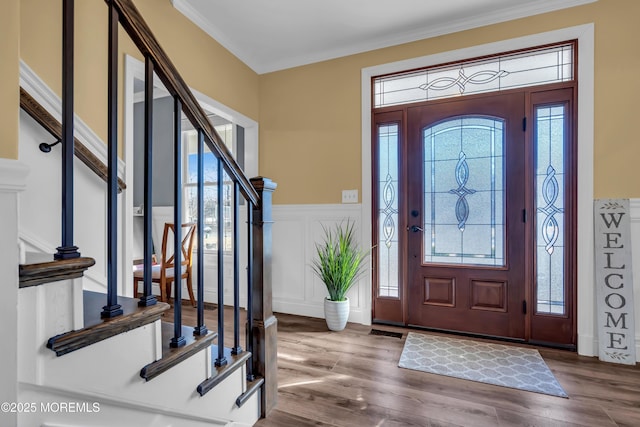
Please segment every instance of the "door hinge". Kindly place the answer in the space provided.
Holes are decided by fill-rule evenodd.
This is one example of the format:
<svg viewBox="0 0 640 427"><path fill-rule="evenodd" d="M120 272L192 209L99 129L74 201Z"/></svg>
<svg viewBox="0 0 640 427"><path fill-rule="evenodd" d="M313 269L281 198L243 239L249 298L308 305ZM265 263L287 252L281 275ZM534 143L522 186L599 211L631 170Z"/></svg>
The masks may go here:
<svg viewBox="0 0 640 427"><path fill-rule="evenodd" d="M522 219L523 223L526 223L527 221L527 211L528 210L524 209L522 211Z"/></svg>
<svg viewBox="0 0 640 427"><path fill-rule="evenodd" d="M527 120L525 116L522 120L522 130L525 131L526 131Z"/></svg>
<svg viewBox="0 0 640 427"><path fill-rule="evenodd" d="M522 305L523 314L527 314L527 305L526 300L523 300Z"/></svg>

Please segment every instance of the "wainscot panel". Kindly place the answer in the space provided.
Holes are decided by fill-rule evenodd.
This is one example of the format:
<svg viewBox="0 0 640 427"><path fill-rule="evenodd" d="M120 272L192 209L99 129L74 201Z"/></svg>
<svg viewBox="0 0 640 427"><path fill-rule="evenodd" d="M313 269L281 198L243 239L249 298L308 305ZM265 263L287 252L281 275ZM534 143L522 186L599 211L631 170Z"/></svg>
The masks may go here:
<svg viewBox="0 0 640 427"><path fill-rule="evenodd" d="M273 311L322 318L324 317L323 301L327 294L324 284L313 272L311 266L316 253L315 243L321 241L323 234L323 226L329 228L348 220L354 223L359 243L370 240L362 237L362 216L360 204L325 204L321 205L273 205L273 232ZM366 258L366 271L348 294L351 303L349 321L359 323L369 323L371 307L370 272L370 257Z"/></svg>

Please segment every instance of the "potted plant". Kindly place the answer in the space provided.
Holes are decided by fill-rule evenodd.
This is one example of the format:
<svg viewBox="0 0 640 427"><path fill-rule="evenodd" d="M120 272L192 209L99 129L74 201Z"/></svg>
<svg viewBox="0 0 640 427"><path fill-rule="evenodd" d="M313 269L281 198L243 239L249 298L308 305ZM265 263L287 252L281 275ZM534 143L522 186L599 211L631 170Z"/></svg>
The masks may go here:
<svg viewBox="0 0 640 427"><path fill-rule="evenodd" d="M364 265L363 261L367 254L359 248L354 235L354 223L347 221L346 224L342 223L336 225L335 229L328 229L323 226L324 236L322 243L316 243L317 256L313 261L312 266L313 270L326 286L329 296L325 298L324 303L325 320L329 329L335 331L343 330L347 322L349 314L349 301L346 295L349 290L363 271Z"/></svg>

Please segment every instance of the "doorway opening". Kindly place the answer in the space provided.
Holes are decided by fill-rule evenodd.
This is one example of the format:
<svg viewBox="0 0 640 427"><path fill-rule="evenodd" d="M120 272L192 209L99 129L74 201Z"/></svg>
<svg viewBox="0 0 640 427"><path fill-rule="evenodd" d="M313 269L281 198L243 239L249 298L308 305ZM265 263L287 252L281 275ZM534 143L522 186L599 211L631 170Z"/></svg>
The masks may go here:
<svg viewBox="0 0 640 427"><path fill-rule="evenodd" d="M373 321L513 339L576 348L576 243L577 157L576 138L577 114L576 41L572 41L373 78L372 140L373 278Z"/></svg>

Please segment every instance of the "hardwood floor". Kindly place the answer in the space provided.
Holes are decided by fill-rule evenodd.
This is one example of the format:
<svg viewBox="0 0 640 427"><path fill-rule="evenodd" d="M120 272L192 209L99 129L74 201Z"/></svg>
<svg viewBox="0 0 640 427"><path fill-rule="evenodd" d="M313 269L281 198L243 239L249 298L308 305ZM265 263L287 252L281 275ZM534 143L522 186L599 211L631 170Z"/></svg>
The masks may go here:
<svg viewBox="0 0 640 427"><path fill-rule="evenodd" d="M540 353L568 395L566 399L398 368L397 364L409 329L377 325L372 328L403 333L402 339L370 334L371 326L351 324L342 332L328 332L324 320L276 313L278 320L278 362L279 400L276 408L269 417L258 422L257 427L312 426L531 426L537 427L568 426L640 426L640 365L633 366L613 365L565 351L539 348ZM226 342L231 343L231 310L225 310ZM217 311L206 310L207 326L215 329ZM186 324L193 309L185 307L184 319Z"/></svg>

